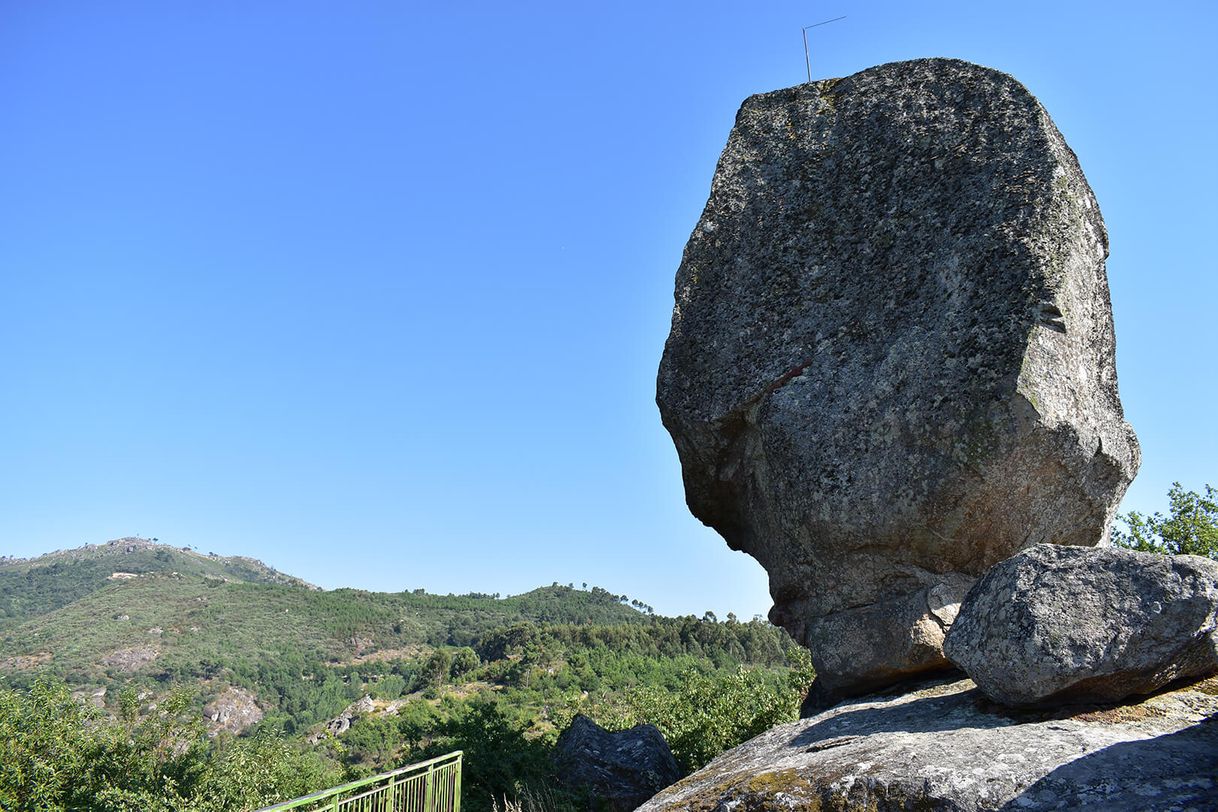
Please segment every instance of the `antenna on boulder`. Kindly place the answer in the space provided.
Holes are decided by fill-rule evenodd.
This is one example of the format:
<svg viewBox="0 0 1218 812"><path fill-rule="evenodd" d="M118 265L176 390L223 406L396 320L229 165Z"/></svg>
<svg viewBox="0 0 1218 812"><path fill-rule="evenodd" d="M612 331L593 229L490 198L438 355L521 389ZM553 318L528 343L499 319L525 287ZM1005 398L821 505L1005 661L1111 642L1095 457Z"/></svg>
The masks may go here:
<svg viewBox="0 0 1218 812"><path fill-rule="evenodd" d="M827 20L814 24L802 27L802 30L808 83L811 83L812 79L810 64L810 56L807 31L811 28L817 27L847 18L845 14L843 16Z"/></svg>

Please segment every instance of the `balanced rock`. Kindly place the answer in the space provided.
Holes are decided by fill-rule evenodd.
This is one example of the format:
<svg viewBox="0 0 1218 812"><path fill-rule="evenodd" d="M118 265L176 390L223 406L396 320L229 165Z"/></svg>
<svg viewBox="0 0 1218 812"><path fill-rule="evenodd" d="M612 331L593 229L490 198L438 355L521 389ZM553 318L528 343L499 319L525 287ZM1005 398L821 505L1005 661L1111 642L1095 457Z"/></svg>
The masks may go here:
<svg viewBox="0 0 1218 812"><path fill-rule="evenodd" d="M1174 681L1218 674L1218 562L1198 556L1169 556L1110 548L1095 549L1038 545L994 566L969 592L946 639L945 653L993 700L1014 706L1071 702L1112 702L1158 690Z"/></svg>
<svg viewBox="0 0 1218 812"><path fill-rule="evenodd" d="M663 736L654 725L644 724L622 731L610 732L580 713L560 736L555 746L554 761L561 782L570 789L589 795L613 812L628 812L680 778L681 772Z"/></svg>
<svg viewBox="0 0 1218 812"><path fill-rule="evenodd" d="M924 687L903 695L847 702L814 717L776 727L726 753L642 806L638 812L717 812L753 810L839 810L977 812L1041 812L1045 810L1102 810L1109 812L1218 809L1218 679L1166 693L1127 706L1078 708L1069 713L1009 709L987 701L968 679Z"/></svg>
<svg viewBox="0 0 1218 812"><path fill-rule="evenodd" d="M822 695L859 693L946 665L941 645L959 601L977 576L1018 550L1041 542L1090 546L1100 542L1140 459L1136 438L1121 413L1114 362L1115 345L1106 273L1107 237L1097 204L1071 150L1036 99L1010 75L957 60L929 59L878 66L840 80L819 81L748 98L740 110L713 179L710 197L678 269L671 330L659 369L657 403L679 453L690 511L767 569L774 606L770 618L811 649Z"/></svg>

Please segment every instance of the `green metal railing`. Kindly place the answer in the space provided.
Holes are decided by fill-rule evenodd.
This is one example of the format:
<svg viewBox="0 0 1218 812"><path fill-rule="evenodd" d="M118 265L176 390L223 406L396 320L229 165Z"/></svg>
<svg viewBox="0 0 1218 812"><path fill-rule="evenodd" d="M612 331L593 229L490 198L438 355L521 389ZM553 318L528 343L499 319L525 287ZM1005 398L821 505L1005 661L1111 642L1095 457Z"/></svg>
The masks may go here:
<svg viewBox="0 0 1218 812"><path fill-rule="evenodd" d="M356 781L261 809L256 812L284 812L289 809L298 812L460 812L462 751L458 751L369 778Z"/></svg>

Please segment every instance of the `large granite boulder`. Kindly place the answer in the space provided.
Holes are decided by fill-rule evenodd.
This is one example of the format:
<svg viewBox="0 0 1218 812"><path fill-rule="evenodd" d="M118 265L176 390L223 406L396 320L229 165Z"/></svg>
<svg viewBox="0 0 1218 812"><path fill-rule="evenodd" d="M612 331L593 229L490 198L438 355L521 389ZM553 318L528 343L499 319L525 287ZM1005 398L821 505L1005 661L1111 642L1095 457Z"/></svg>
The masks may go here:
<svg viewBox="0 0 1218 812"><path fill-rule="evenodd" d="M957 605L974 578L1023 547L1043 542L1088 546L1100 542L1140 459L1136 438L1122 416L1114 363L1115 346L1105 266L1107 237L1097 204L1071 150L1036 99L1010 75L956 60L928 59L877 66L841 80L821 81L751 97L741 107L713 180L710 197L678 268L672 325L659 370L657 403L680 455L688 504L694 515L766 567L774 604L770 617L811 649L822 698L858 693L946 665L941 644Z"/></svg>
<svg viewBox="0 0 1218 812"><path fill-rule="evenodd" d="M1130 696L1151 693L1176 680L1202 677L1218 673L1218 561L1196 556L1169 556L1111 548L1095 549L1038 545L994 566L969 592L945 642L945 653L993 700L1014 706L1086 701L1115 702Z"/></svg>
<svg viewBox="0 0 1218 812"><path fill-rule="evenodd" d="M681 777L681 772L664 737L654 725L644 724L626 730L609 732L585 716L579 714L559 737L555 747L553 759L559 779L567 788L596 800L598 808L605 807L612 812L629 812Z"/></svg>
<svg viewBox="0 0 1218 812"><path fill-rule="evenodd" d="M845 703L809 719L779 726L722 755L641 807L640 812L746 812L753 810L845 810L949 812L1075 810L1118 812L1218 810L1218 679L1120 707L1091 707L1052 711L1012 710L990 702L967 680L932 685L907 694Z"/></svg>

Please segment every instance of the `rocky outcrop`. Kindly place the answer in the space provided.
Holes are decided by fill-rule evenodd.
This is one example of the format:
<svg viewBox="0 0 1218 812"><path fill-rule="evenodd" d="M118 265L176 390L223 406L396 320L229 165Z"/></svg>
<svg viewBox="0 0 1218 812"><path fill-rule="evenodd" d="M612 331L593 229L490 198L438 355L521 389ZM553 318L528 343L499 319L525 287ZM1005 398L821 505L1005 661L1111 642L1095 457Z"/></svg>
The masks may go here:
<svg viewBox="0 0 1218 812"><path fill-rule="evenodd" d="M1218 562L1201 557L1160 555L1117 549L1095 549L1038 545L994 566L970 591L947 638L945 652L990 698L1010 706L1085 701L1118 701L1134 695L1149 694L1174 681L1218 674Z"/></svg>
<svg viewBox="0 0 1218 812"><path fill-rule="evenodd" d="M109 653L101 658L101 665L123 672L134 672L156 659L160 653L157 648L149 646L135 646L116 650Z"/></svg>
<svg viewBox="0 0 1218 812"><path fill-rule="evenodd" d="M728 752L642 806L639 812L745 812L749 810L942 810L946 812L1072 810L1211 810L1218 805L1218 679L1124 706L1080 708L1069 711L1014 711L988 702L969 680L935 684L907 694L843 704L814 717L777 727Z"/></svg>
<svg viewBox="0 0 1218 812"><path fill-rule="evenodd" d="M628 812L680 778L681 772L662 734L654 725L639 725L627 730L612 732L605 730L581 713L560 736L555 746L554 763L560 781L569 789L594 799L612 812Z"/></svg>
<svg viewBox="0 0 1218 812"><path fill-rule="evenodd" d="M53 652L45 651L28 654L7 657L0 661L0 670L31 670L43 667L53 661L54 657Z"/></svg>
<svg viewBox="0 0 1218 812"><path fill-rule="evenodd" d="M210 735L214 736L222 732L233 734L239 734L262 720L264 715L253 694L241 688L229 686L204 707L203 714Z"/></svg>
<svg viewBox="0 0 1218 812"><path fill-rule="evenodd" d="M375 712L375 705L370 696L366 695L350 705L338 716L328 722L326 728L331 735L338 736L347 731L355 719Z"/></svg>
<svg viewBox="0 0 1218 812"><path fill-rule="evenodd" d="M307 738L308 744L315 745L329 736L336 737L346 733L357 719L374 713L377 709L376 704L370 695L366 695L359 700L349 705L342 713L326 722L323 729L316 731ZM397 709L395 705L392 715L396 715Z"/></svg>
<svg viewBox="0 0 1218 812"><path fill-rule="evenodd" d="M855 694L946 665L941 646L952 616L972 580L1018 550L1041 542L1092 546L1105 537L1114 509L1140 463L1137 441L1121 414L1114 362L1115 347L1105 267L1108 240L1096 201L1070 149L1036 99L1009 75L956 60L930 59L879 66L843 79L817 82L748 98L741 108L714 177L711 195L678 269L672 326L659 371L657 402L681 458L688 505L695 515L766 567L774 604L770 617L811 649L822 697Z"/></svg>

